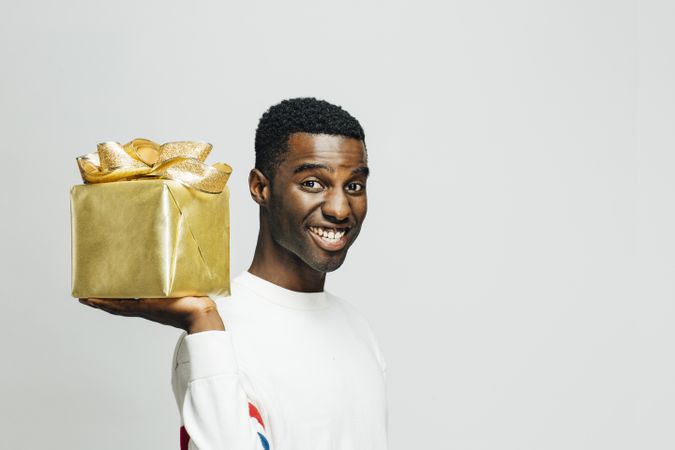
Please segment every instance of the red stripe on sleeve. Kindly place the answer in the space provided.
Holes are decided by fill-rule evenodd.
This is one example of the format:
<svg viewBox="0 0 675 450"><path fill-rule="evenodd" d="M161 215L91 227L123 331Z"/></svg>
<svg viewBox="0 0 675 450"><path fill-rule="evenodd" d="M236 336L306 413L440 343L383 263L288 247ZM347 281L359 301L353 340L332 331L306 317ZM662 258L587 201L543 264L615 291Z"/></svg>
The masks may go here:
<svg viewBox="0 0 675 450"><path fill-rule="evenodd" d="M261 425L262 425L263 429L265 429L265 425L264 424L261 416L258 410L253 404L249 402L249 416L252 417L256 418Z"/></svg>
<svg viewBox="0 0 675 450"><path fill-rule="evenodd" d="M188 450L188 446L190 438L190 437L186 430L184 426L180 426L180 450Z"/></svg>

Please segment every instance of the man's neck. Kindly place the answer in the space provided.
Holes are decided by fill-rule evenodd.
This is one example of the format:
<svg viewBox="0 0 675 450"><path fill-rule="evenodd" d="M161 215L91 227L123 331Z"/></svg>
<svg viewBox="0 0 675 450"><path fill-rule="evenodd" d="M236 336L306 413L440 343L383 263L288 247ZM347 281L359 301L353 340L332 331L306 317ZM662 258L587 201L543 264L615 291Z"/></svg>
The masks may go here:
<svg viewBox="0 0 675 450"><path fill-rule="evenodd" d="M259 234L253 261L247 271L270 282L290 290L302 292L319 292L324 290L325 278L325 273L314 270L296 256L274 242L265 242L263 235Z"/></svg>

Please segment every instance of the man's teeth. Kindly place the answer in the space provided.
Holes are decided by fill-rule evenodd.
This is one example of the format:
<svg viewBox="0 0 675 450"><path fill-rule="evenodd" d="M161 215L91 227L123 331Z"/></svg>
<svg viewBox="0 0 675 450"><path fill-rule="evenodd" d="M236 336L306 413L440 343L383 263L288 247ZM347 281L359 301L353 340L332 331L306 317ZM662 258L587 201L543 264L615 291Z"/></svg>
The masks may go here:
<svg viewBox="0 0 675 450"><path fill-rule="evenodd" d="M309 227L312 232L326 240L332 241L334 242L340 240L344 236L345 232L344 230L339 231L337 230L318 227Z"/></svg>

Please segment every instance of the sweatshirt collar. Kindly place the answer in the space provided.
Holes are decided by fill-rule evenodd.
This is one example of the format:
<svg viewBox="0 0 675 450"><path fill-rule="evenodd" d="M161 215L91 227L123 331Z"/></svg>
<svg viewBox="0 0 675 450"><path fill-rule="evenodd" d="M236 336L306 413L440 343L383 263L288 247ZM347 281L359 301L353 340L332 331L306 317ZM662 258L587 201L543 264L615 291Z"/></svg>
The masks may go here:
<svg viewBox="0 0 675 450"><path fill-rule="evenodd" d="M233 281L242 284L268 301L284 307L295 309L306 310L324 309L330 305L330 300L328 294L325 290L318 292L304 292L291 290L278 285L251 273L246 270L238 275Z"/></svg>

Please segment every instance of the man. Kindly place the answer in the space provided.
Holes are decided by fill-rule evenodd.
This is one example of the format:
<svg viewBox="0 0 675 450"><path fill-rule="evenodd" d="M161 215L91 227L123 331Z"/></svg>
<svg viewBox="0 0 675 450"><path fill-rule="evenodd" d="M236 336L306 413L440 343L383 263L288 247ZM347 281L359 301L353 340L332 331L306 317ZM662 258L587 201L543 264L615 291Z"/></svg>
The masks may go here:
<svg viewBox="0 0 675 450"><path fill-rule="evenodd" d="M384 358L367 321L351 303L324 290L326 273L339 269L360 231L367 212L366 181L369 173L364 132L358 121L340 107L314 98L293 98L268 108L260 120L255 137L256 160L248 178L250 194L259 207L259 232L254 257L249 269L232 279L232 296L219 298L191 297L168 299L89 299L89 304L114 314L141 317L185 330L179 338L173 355L172 386L181 417L180 437L181 449L218 450L378 450L387 448L387 413Z"/></svg>

